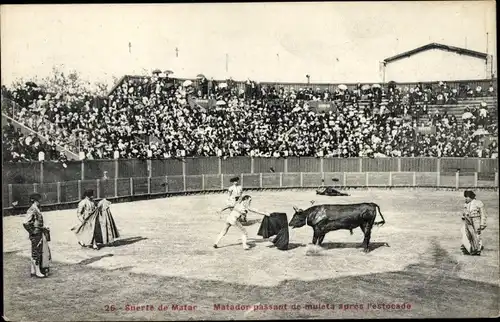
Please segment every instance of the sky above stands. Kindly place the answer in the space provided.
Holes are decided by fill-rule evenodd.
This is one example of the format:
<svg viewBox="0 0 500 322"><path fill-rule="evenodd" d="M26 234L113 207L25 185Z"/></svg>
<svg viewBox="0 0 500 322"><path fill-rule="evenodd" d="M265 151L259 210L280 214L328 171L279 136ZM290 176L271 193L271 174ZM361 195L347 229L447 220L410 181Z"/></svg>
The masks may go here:
<svg viewBox="0 0 500 322"><path fill-rule="evenodd" d="M369 82L380 81L379 62L388 57L433 42L486 52L487 42L486 32L489 32L489 53L496 56L495 6L493 1L428 2L269 3L205 4L113 5L39 5L1 6L1 38L2 84L9 84L20 77L27 78L31 76L46 77L55 65L61 65L66 70L76 70L87 80L109 82L126 74L139 74L144 69L150 72L155 68L173 70L178 77L194 77L199 73L218 79L230 76L238 80L249 78L263 81L306 82L306 74L311 75L311 82ZM226 74L226 53L228 57L228 71Z"/></svg>

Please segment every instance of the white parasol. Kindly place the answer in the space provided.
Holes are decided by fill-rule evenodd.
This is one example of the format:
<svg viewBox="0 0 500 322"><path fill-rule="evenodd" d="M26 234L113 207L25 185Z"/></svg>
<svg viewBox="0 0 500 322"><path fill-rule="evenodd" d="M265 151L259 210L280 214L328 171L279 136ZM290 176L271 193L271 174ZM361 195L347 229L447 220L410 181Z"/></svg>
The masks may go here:
<svg viewBox="0 0 500 322"><path fill-rule="evenodd" d="M462 118L463 120L471 118L473 118L473 114L469 112L465 112L462 116Z"/></svg>
<svg viewBox="0 0 500 322"><path fill-rule="evenodd" d="M488 135L489 135L489 132L487 130L483 129L480 129L476 130L473 134L473 136Z"/></svg>

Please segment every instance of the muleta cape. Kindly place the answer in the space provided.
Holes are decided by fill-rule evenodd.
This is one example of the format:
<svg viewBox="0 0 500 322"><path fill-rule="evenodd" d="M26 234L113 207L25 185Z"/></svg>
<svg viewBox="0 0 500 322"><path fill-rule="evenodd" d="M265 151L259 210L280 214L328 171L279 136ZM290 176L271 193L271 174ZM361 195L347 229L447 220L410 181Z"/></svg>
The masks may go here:
<svg viewBox="0 0 500 322"><path fill-rule="evenodd" d="M262 221L257 235L261 236L264 238L268 238L272 236L276 235L273 242L276 247L281 250L287 250L289 245L289 238L288 221L286 213L275 213L270 213L270 216L265 216Z"/></svg>

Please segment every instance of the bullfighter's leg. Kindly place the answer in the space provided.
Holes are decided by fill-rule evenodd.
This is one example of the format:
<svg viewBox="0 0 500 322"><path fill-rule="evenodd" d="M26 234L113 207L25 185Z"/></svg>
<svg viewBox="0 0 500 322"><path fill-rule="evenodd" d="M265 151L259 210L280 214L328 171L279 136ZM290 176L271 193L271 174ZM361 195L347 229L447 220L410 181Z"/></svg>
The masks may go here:
<svg viewBox="0 0 500 322"><path fill-rule="evenodd" d="M224 227L221 231L216 240L213 246L214 248L218 248L218 244L222 238L226 235L228 231L231 226L229 223L226 223Z"/></svg>

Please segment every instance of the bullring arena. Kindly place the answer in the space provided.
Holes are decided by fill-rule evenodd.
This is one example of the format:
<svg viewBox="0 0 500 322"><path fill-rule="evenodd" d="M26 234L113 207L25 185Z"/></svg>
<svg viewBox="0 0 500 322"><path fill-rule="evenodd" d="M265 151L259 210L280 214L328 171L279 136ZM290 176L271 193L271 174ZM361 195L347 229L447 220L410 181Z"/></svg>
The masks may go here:
<svg viewBox="0 0 500 322"><path fill-rule="evenodd" d="M494 1L412 2L213 4L110 6L1 6L2 27L1 74L3 265L4 319L10 321L142 321L499 317L500 309L498 119L497 55Z"/></svg>
<svg viewBox="0 0 500 322"><path fill-rule="evenodd" d="M44 212L44 216L52 235L51 249L55 263L51 269L51 278L34 283L25 277L28 272L29 242L24 233L19 216L4 217L4 293L12 295L5 300L5 316L11 320L100 320L251 319L395 317L442 317L493 316L498 314L499 249L498 192L485 190L477 192L489 213L488 229L484 232L485 249L480 257L463 256L460 249L460 214L463 202L462 192L404 188L395 190L375 189L349 190L350 197L317 196L313 190L305 189L250 191L255 209L272 212L286 212L289 220L293 214L292 206L308 207L312 199L316 203L351 203L369 201L379 204L387 223L372 232L371 252L365 255L359 247L364 236L358 228L351 237L347 230L328 233L321 251L309 252L312 233L310 228L290 229L290 250L279 251L257 234L261 216L249 215L248 226L250 250L242 250L238 232L231 229L216 250L210 246L224 223L216 213L226 200L222 194L201 194L113 204L112 211L122 236L115 246L96 251L79 247L70 229L77 223L75 209ZM142 306L142 311L133 311L138 306ZM227 304L235 306L222 309ZM158 310L167 305L168 310Z"/></svg>

